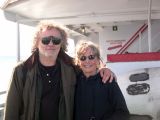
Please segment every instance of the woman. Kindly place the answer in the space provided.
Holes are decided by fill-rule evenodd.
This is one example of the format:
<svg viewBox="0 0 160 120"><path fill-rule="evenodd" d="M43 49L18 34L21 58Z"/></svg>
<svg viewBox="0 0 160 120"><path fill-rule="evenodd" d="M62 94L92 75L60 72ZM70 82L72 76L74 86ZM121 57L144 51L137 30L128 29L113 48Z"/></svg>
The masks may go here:
<svg viewBox="0 0 160 120"><path fill-rule="evenodd" d="M97 46L91 42L80 42L76 48L76 64L80 67L82 71L77 77L77 84L75 100L75 120L127 120L129 116L129 112L124 98L120 89L116 81L114 79L112 83L108 82L104 84L102 83L102 79L98 71L100 63L100 54L99 50Z"/></svg>

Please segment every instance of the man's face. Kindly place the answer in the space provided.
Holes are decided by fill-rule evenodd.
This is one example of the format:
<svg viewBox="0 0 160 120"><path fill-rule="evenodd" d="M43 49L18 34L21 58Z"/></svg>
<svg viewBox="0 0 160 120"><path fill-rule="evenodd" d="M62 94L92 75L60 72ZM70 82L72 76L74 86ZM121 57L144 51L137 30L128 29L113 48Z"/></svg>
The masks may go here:
<svg viewBox="0 0 160 120"><path fill-rule="evenodd" d="M45 29L47 30L43 30L41 34L40 38L38 42L38 47L40 54L46 57L51 57L53 56L54 58L54 55L59 53L62 42L62 39L60 34L58 30L54 29L49 29L51 30Z"/></svg>

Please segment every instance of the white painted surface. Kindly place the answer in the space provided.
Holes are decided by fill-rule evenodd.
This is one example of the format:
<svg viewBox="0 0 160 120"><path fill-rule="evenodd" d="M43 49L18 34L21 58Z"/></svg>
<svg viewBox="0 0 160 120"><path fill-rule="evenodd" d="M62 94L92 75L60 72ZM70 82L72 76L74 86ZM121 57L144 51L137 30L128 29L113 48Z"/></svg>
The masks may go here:
<svg viewBox="0 0 160 120"><path fill-rule="evenodd" d="M101 51L101 55L105 63L107 60L107 54L115 54L120 48L115 49L111 50L107 50L107 48L111 45L105 41L114 40L126 40L126 42L131 38L144 23L142 22L133 22L133 23L126 25L122 25L118 26L118 31L114 31L113 32L112 27L107 27L102 31L99 34L99 43ZM160 35L160 20L155 20L157 21L152 21L152 47L154 52L160 49L159 44L160 46L160 39L159 41ZM148 36L147 29L142 35L141 51L144 52L148 52ZM135 53L139 53L139 45L138 38L127 50L128 52Z"/></svg>
<svg viewBox="0 0 160 120"><path fill-rule="evenodd" d="M160 75L160 61L147 61L145 62L124 62L112 63L108 63L106 64L108 68L109 68L115 73L117 77L117 81L121 89L126 100L127 105L129 109L130 113L135 114L147 115L151 115L154 119L152 120L160 120L160 89L159 85ZM142 82L142 81L136 83L146 83L150 85L150 89L149 93L140 95L129 95L126 90L127 87L132 84L136 84L134 82L130 82L129 77L131 74L142 73L142 72L146 72L149 73L149 80L145 81Z"/></svg>

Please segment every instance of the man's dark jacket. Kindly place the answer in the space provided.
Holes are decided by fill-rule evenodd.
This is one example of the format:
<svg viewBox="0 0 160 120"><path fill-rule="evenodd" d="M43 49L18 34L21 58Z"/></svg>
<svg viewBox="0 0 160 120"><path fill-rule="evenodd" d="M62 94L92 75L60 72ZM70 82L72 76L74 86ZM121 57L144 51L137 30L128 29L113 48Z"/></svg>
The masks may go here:
<svg viewBox="0 0 160 120"><path fill-rule="evenodd" d="M19 64L15 67L11 81L10 86L7 97L6 105L5 109L4 120L39 120L39 114L41 98L42 86L42 80L39 69L38 68L38 64L37 60L38 60L37 54L36 52L30 56L26 61ZM61 53L58 57L61 66L62 84L62 88L61 86L62 92L60 97L59 108L59 120L73 120L74 94L75 91L76 77L75 71L73 67L70 63L71 63L71 59L65 54L61 55ZM25 80L24 77L24 73L25 75Z"/></svg>

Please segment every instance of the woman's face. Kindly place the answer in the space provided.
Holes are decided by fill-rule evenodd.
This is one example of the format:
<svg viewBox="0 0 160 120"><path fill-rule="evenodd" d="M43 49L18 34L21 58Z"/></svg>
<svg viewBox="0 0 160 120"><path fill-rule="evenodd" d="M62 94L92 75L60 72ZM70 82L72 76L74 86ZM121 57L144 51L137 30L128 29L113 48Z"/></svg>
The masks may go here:
<svg viewBox="0 0 160 120"><path fill-rule="evenodd" d="M99 59L95 55L93 51L90 47L89 47L84 50L84 51L81 55L80 57L79 55L78 63L83 72L86 76L87 77L95 75L97 71L97 67L99 64Z"/></svg>

